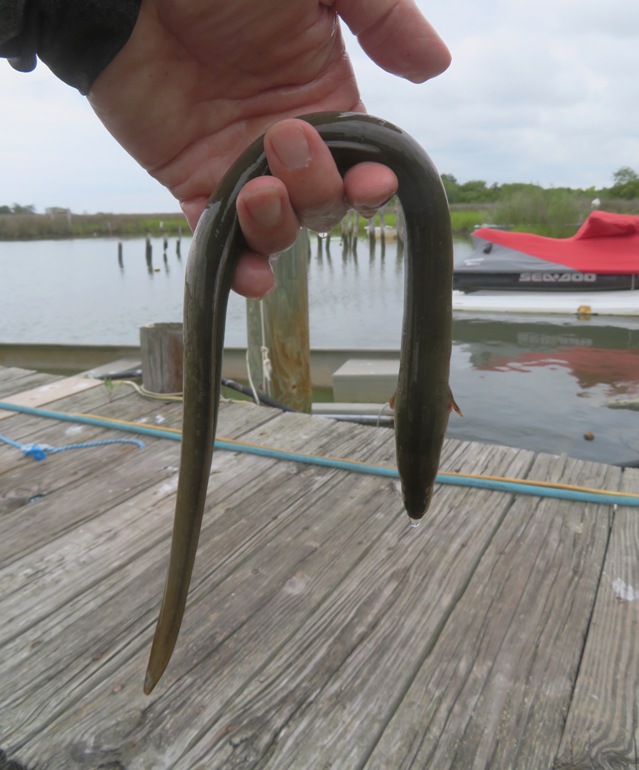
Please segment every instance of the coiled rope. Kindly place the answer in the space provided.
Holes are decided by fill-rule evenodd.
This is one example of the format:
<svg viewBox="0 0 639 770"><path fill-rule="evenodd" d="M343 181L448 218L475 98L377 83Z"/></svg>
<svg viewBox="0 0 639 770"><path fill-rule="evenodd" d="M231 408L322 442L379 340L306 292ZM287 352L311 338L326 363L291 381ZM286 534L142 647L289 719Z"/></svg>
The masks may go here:
<svg viewBox="0 0 639 770"><path fill-rule="evenodd" d="M42 461L46 459L47 455L54 454L69 450L89 448L115 444L131 444L135 445L139 448L144 448L144 443L136 439L113 439L75 443L70 444L60 447L56 447L46 444L28 444L16 441L6 436L0 434L0 442L7 444L22 451L25 457L31 456L35 461Z"/></svg>
<svg viewBox="0 0 639 770"><path fill-rule="evenodd" d="M529 480L495 476L440 472L435 479L439 484L486 489L505 493L529 495L579 502L639 507L639 495L561 483ZM396 468L375 465L351 459L312 455L221 437L215 439L216 449L250 454L267 458L312 465L395 479L399 478ZM161 428L89 414L76 414L53 411L4 402L0 402L0 409L41 417L167 439L181 441L181 431L169 428Z"/></svg>

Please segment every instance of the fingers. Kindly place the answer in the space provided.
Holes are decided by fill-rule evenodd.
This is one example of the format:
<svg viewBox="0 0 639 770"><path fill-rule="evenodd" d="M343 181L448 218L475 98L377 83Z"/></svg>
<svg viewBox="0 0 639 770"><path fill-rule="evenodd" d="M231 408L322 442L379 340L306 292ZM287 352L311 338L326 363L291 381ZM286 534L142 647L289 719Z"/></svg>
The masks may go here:
<svg viewBox="0 0 639 770"><path fill-rule="evenodd" d="M245 297L253 299L260 299L270 293L275 287L275 281L272 269L267 255L248 252L241 256L237 266L232 286L233 290Z"/></svg>
<svg viewBox="0 0 639 770"><path fill-rule="evenodd" d="M329 231L345 214L347 207L344 197L343 181L333 161L330 151L314 128L304 121L291 119L281 121L266 132L264 145L271 173L283 182L287 190L291 204L296 212L301 225L319 232Z"/></svg>
<svg viewBox="0 0 639 770"><path fill-rule="evenodd" d="M345 195L350 207L356 210L363 216L367 218L371 217L396 194L398 187L398 181L394 172L389 168L380 164L368 162L355 165L347 171L344 177L344 187Z"/></svg>
<svg viewBox="0 0 639 770"><path fill-rule="evenodd" d="M273 287L275 281L266 255L282 251L294 244L300 225L320 232L329 232L343 217L348 208L354 208L368 218L397 192L397 180L394 172L382 165L374 163L362 163L351 168L342 180L329 149L313 126L301 120L289 119L278 122L266 132L264 144L272 176L256 178L244 186L237 199L237 210L240 226L252 253L247 253L238 266L233 287L240 294L255 298L266 295Z"/></svg>
<svg viewBox="0 0 639 770"><path fill-rule="evenodd" d="M298 227L302 225L318 232L328 232L342 219L348 208L354 208L365 216L371 216L397 192L397 179L393 171L378 163L361 163L350 169L342 179L330 151L315 128L304 121L292 119L281 121L270 129L265 135L265 147L270 169L274 178L262 178L260 194L277 194L280 217L277 232L273 231L275 250L281 250L292 244ZM252 247L259 251L265 237L270 234L245 227L240 218L245 235L255 236L249 242ZM271 212L271 203L264 206ZM275 192L278 182L282 186Z"/></svg>
<svg viewBox="0 0 639 770"><path fill-rule="evenodd" d="M294 243L300 224L291 203L287 189L282 180L269 176L264 176L253 180L244 187L237 198L237 212L240 225L248 245L258 253L271 254L284 250Z"/></svg>
<svg viewBox="0 0 639 770"><path fill-rule="evenodd" d="M431 25L423 16L413 0L377 0L373 3L368 0L335 0L333 7L355 35L363 49L381 68L415 82L422 82L441 73L449 66L451 58L447 47Z"/></svg>
<svg viewBox="0 0 639 770"><path fill-rule="evenodd" d="M237 199L237 210L239 223L248 245L255 252L248 252L243 255L236 269L233 285L235 291L244 296L257 299L266 296L274 287L274 277L268 256L284 250L294 243L299 227L299 223L291 205L286 188L279 179L267 176L254 179L241 190Z"/></svg>

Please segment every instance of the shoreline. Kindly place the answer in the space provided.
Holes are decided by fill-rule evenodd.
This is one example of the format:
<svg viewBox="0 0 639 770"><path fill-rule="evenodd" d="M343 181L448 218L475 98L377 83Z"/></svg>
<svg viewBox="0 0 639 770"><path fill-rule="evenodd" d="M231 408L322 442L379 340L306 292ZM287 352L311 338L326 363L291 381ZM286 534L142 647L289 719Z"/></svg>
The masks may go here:
<svg viewBox="0 0 639 770"><path fill-rule="evenodd" d="M0 214L0 241L62 240L76 238L113 237L123 238L144 237L160 237L191 236L191 229L186 219L180 212L137 214L114 214L110 213L80 214L69 212L58 212L45 214ZM490 207L462 205L458 207L451 207L451 223L454 237L468 237L476 225L482 225L489 216ZM381 214L377 214L370 220L359 217L358 227L359 237L366 237L368 221L372 222L374 226L396 227L395 207L391 203ZM332 231L333 235L341 235L341 226L337 225Z"/></svg>
<svg viewBox="0 0 639 770"><path fill-rule="evenodd" d="M145 237L149 235L156 237L190 235L191 229L182 213L118 214L102 213L94 214L77 214L67 212L52 214L0 214L0 241L60 240L74 238L115 237Z"/></svg>

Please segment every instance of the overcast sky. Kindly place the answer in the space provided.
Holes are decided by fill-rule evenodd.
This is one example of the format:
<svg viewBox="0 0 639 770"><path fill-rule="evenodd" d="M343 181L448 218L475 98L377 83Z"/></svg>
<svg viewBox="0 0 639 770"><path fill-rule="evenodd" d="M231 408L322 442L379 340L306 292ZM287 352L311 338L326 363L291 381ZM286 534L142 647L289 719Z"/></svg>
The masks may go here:
<svg viewBox="0 0 639 770"><path fill-rule="evenodd" d="M427 150L442 173L451 173L461 182L479 178L489 182L534 182L545 186L598 187L611 185L613 172L625 165L639 171L639 1L633 0L417 0L449 46L454 58L450 69L436 80L417 86L383 73L360 52L355 41L346 36L365 103L371 113L391 120L412 134ZM39 212L50 206L64 206L76 212L165 212L179 210L174 199L131 160L102 127L81 95L55 79L42 63L31 75L16 73L0 59L0 204L34 204Z"/></svg>

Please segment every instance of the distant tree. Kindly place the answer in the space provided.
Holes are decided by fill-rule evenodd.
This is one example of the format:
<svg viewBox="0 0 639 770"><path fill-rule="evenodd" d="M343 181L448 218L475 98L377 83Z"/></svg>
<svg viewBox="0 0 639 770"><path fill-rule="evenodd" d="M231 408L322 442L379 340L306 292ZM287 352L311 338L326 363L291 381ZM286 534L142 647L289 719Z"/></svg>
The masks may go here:
<svg viewBox="0 0 639 770"><path fill-rule="evenodd" d="M546 220L558 221L557 217L566 221L578 222L586 200L588 207L594 198L604 199L615 198L630 200L639 200L639 173L630 167L624 165L613 174L613 187L598 190L594 186L587 188L553 187L545 188L538 184L520 182L488 185L485 181L476 179L461 183L452 173L445 173L440 176L450 204L465 204L470 206L496 203L505 211L512 202L521 202L535 210L531 222L539 222L540 227L546 227ZM526 218L515 220L526 222ZM522 211L517 217L524 216Z"/></svg>
<svg viewBox="0 0 639 770"><path fill-rule="evenodd" d="M534 196L544 189L539 185L528 183L505 183L500 186L499 191L499 200L506 200L514 195L523 194Z"/></svg>
<svg viewBox="0 0 639 770"><path fill-rule="evenodd" d="M631 167L625 166L617 170L613 175L613 186L609 189L610 196L626 199L630 199L639 198L639 176Z"/></svg>
<svg viewBox="0 0 639 770"><path fill-rule="evenodd" d="M8 214L12 214L10 206L5 205L1 205L0 208L0 215Z"/></svg>
<svg viewBox="0 0 639 770"><path fill-rule="evenodd" d="M625 166L617 170L613 175L613 180L615 185L620 185L639 181L639 176L632 168Z"/></svg>
<svg viewBox="0 0 639 770"><path fill-rule="evenodd" d="M459 186L454 175L446 173L441 175L441 179L446 192L449 204L459 203Z"/></svg>
<svg viewBox="0 0 639 770"><path fill-rule="evenodd" d="M499 193L499 185L493 185L489 188L484 180L473 180L463 183L459 183L454 175L448 173L440 175L446 192L450 204L465 204L488 203L497 200Z"/></svg>
<svg viewBox="0 0 639 770"><path fill-rule="evenodd" d="M485 181L481 180L470 180L458 186L459 190L460 202L465 203L473 203L490 202L494 196L489 190Z"/></svg>
<svg viewBox="0 0 639 770"><path fill-rule="evenodd" d="M566 237L574 234L579 224L583 222L590 209L590 202L587 196L580 195L564 188L556 189L545 189L536 185L514 185L510 187L520 187L502 199L493 213L495 223L516 227L521 224L524 230L557 237Z"/></svg>
<svg viewBox="0 0 639 770"><path fill-rule="evenodd" d="M35 214L35 205L32 204L25 206L16 203L15 202L11 208L11 213L16 214L23 214L30 215Z"/></svg>

